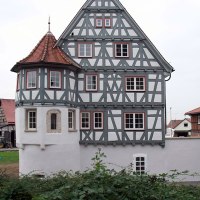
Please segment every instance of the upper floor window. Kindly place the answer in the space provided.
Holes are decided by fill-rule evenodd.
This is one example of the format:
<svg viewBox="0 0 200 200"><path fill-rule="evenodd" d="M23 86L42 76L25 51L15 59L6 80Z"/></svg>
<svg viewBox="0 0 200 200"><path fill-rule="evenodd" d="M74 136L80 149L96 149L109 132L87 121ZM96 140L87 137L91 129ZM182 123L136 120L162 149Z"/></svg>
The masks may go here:
<svg viewBox="0 0 200 200"><path fill-rule="evenodd" d="M19 90L20 88L20 74L18 72L17 77L17 85L16 90Z"/></svg>
<svg viewBox="0 0 200 200"><path fill-rule="evenodd" d="M75 123L76 125L75 116L75 110L69 110L68 113L68 129L72 131L76 129Z"/></svg>
<svg viewBox="0 0 200 200"><path fill-rule="evenodd" d="M103 20L101 18L97 18L96 21L96 27L99 28L103 26Z"/></svg>
<svg viewBox="0 0 200 200"><path fill-rule="evenodd" d="M126 84L126 91L145 91L145 77L127 77L125 78L126 80L125 79Z"/></svg>
<svg viewBox="0 0 200 200"><path fill-rule="evenodd" d="M94 129L103 129L103 113L101 112L95 112L94 111L93 116Z"/></svg>
<svg viewBox="0 0 200 200"><path fill-rule="evenodd" d="M29 131L36 131L37 125L37 114L36 109L27 109L26 112L26 130Z"/></svg>
<svg viewBox="0 0 200 200"><path fill-rule="evenodd" d="M61 88L61 72L59 71L50 71L50 88Z"/></svg>
<svg viewBox="0 0 200 200"><path fill-rule="evenodd" d="M97 91L97 75L86 75L86 91Z"/></svg>
<svg viewBox="0 0 200 200"><path fill-rule="evenodd" d="M92 44L90 43L82 43L78 44L78 57L92 57Z"/></svg>
<svg viewBox="0 0 200 200"><path fill-rule="evenodd" d="M144 113L125 113L124 116L124 124L125 130L144 130Z"/></svg>
<svg viewBox="0 0 200 200"><path fill-rule="evenodd" d="M198 115L198 124L200 124L200 115Z"/></svg>
<svg viewBox="0 0 200 200"><path fill-rule="evenodd" d="M111 19L109 18L105 18L104 22L104 26L107 27L111 27Z"/></svg>
<svg viewBox="0 0 200 200"><path fill-rule="evenodd" d="M81 129L90 129L90 112L81 112Z"/></svg>
<svg viewBox="0 0 200 200"><path fill-rule="evenodd" d="M115 44L115 57L129 57L129 45L126 43L119 43Z"/></svg>
<svg viewBox="0 0 200 200"><path fill-rule="evenodd" d="M141 175L142 174L144 174L147 170L147 162L146 155L144 155L140 154L142 155L137 154L139 155L134 155L134 161L133 165L134 167L134 171Z"/></svg>
<svg viewBox="0 0 200 200"><path fill-rule="evenodd" d="M27 88L29 89L36 88L36 71L27 71Z"/></svg>

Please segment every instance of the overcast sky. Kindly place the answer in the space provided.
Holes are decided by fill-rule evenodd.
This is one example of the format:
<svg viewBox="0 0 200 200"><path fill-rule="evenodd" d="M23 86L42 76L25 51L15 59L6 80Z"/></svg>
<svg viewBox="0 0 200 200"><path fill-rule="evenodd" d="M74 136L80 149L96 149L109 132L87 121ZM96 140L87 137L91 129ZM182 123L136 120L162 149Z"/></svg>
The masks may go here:
<svg viewBox="0 0 200 200"><path fill-rule="evenodd" d="M164 57L176 70L172 75L171 79L167 84L167 114L169 117L170 107L172 108L172 119L183 119L186 112L200 106L200 26L200 0L122 0L120 1ZM86 0L21 0L0 0L0 72L1 76L0 81L0 98L14 98L16 85L16 74L10 71L14 64L23 58L26 57L48 30L48 17L51 16L51 30L54 35L58 39L61 34Z"/></svg>

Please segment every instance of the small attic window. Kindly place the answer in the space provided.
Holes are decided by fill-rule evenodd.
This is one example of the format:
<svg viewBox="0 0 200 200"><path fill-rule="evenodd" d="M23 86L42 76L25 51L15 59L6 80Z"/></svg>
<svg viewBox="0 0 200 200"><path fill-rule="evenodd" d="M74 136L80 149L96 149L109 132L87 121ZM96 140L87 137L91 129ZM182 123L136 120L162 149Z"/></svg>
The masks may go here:
<svg viewBox="0 0 200 200"><path fill-rule="evenodd" d="M188 123L184 123L184 127L188 127Z"/></svg>

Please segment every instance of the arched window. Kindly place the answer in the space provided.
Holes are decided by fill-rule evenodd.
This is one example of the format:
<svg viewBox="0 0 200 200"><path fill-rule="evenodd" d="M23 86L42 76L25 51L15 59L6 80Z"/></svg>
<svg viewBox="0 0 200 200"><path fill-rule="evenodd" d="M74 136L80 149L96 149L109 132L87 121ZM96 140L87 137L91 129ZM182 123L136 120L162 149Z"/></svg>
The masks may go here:
<svg viewBox="0 0 200 200"><path fill-rule="evenodd" d="M49 110L47 113L46 121L47 127L47 132L50 133L61 133L61 114L60 110L56 109L51 109L53 110Z"/></svg>

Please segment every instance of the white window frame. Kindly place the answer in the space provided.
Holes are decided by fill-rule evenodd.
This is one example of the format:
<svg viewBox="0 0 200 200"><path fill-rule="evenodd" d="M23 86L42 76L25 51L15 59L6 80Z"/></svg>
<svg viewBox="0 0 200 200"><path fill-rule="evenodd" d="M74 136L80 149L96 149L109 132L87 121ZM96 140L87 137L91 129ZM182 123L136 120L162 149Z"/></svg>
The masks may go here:
<svg viewBox="0 0 200 200"><path fill-rule="evenodd" d="M111 19L109 18L105 18L104 21L104 25L106 28L109 27L107 28L111 27Z"/></svg>
<svg viewBox="0 0 200 200"><path fill-rule="evenodd" d="M68 110L68 130L71 131L75 131L76 127L76 111L74 110Z"/></svg>
<svg viewBox="0 0 200 200"><path fill-rule="evenodd" d="M124 113L124 129L127 130L144 130L144 126L145 120L144 113L140 113L126 112L128 113ZM137 114L142 115L142 123L143 121L142 126L141 128L137 128L136 126L136 122L137 118L136 120L136 115L139 115ZM132 115L132 119L130 118L129 117L129 122L128 124L127 122L127 115ZM129 126L132 125L132 127L127 127L127 126L129 123ZM133 121L133 123L130 122Z"/></svg>
<svg viewBox="0 0 200 200"><path fill-rule="evenodd" d="M93 47L92 43L79 43L78 46L78 57L92 57L92 45Z"/></svg>
<svg viewBox="0 0 200 200"><path fill-rule="evenodd" d="M93 74L90 74L86 75L86 81L85 79L86 88L85 86L86 90L87 91L97 91L98 85L98 76ZM91 82L90 78L93 77L91 78L95 77L95 84L93 83L93 79ZM92 87L95 86L95 88Z"/></svg>
<svg viewBox="0 0 200 200"><path fill-rule="evenodd" d="M91 113L86 111L81 112L81 116L80 114L81 117L80 122L80 126L82 130L86 130L90 129L91 125ZM82 126L83 122L82 124L83 114L88 114L88 118L87 116L88 122L88 127L84 127Z"/></svg>
<svg viewBox="0 0 200 200"><path fill-rule="evenodd" d="M16 89L17 91L20 90L20 74L18 72L17 77L17 88Z"/></svg>
<svg viewBox="0 0 200 200"><path fill-rule="evenodd" d="M103 19L101 18L96 18L96 27L99 28L103 27Z"/></svg>
<svg viewBox="0 0 200 200"><path fill-rule="evenodd" d="M145 154L134 154L133 157L133 171L135 171L137 173L141 175L142 174L146 173L147 171L147 155Z"/></svg>
<svg viewBox="0 0 200 200"><path fill-rule="evenodd" d="M198 116L198 124L200 124L200 113Z"/></svg>
<svg viewBox="0 0 200 200"><path fill-rule="evenodd" d="M37 110L35 109L27 109L26 112L26 130L29 131L36 131L37 129ZM35 113L34 119L36 119L34 121L32 120L31 119L30 113L31 115L31 113ZM34 123L35 125L34 129L33 127L30 126L30 122L32 125L33 126Z"/></svg>
<svg viewBox="0 0 200 200"><path fill-rule="evenodd" d="M120 58L124 58L122 57L126 58L129 57L129 44L127 43L116 43L115 46L115 57ZM122 55L126 52L123 52L123 45L124 45L128 46L126 47L127 51L127 55ZM116 55L118 54L117 49L118 51L118 44L120 47L120 55Z"/></svg>
<svg viewBox="0 0 200 200"><path fill-rule="evenodd" d="M145 77L129 76L130 77L125 77L126 91L130 92L132 91L136 92L135 91L141 92L140 91L142 92L145 91L145 86L146 88L145 81L146 83L145 79L146 81ZM139 84L141 81L137 79L142 79L143 87L143 89L138 89L137 87L141 85ZM129 84L130 84L130 87L134 87L132 88L128 88L129 85L127 83L130 82ZM133 83L133 85L131 85L131 83L132 81ZM129 80L129 79L134 79L130 81Z"/></svg>
<svg viewBox="0 0 200 200"><path fill-rule="evenodd" d="M61 71L51 70L49 76L49 80L50 88L57 89L57 88L60 89L61 87ZM55 86L52 86L51 84L52 78L56 79L54 80ZM58 81L56 80L57 78L58 75Z"/></svg>
<svg viewBox="0 0 200 200"><path fill-rule="evenodd" d="M30 70L32 71L27 71L27 89L33 89L37 87L37 72L34 70ZM34 87L33 85L34 83Z"/></svg>
<svg viewBox="0 0 200 200"><path fill-rule="evenodd" d="M103 112L98 111L94 111L96 112L93 112L93 127L95 130L102 129L103 129L104 124L103 121ZM96 119L95 114L100 114L101 116L97 118ZM100 124L101 122L101 126L96 127L96 123ZM97 120L100 119L100 121Z"/></svg>

